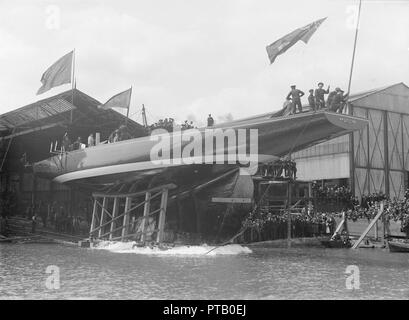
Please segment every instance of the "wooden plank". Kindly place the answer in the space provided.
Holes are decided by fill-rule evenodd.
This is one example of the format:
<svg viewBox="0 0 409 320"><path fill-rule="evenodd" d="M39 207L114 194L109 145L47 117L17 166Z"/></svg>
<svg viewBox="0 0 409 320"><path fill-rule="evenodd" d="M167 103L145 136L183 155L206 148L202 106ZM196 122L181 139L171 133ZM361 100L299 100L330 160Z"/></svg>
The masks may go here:
<svg viewBox="0 0 409 320"><path fill-rule="evenodd" d="M163 241L164 227L165 226L166 212L168 196L168 189L164 188L166 189L163 189L161 200L161 205L160 210L158 227L157 242L160 243Z"/></svg>
<svg viewBox="0 0 409 320"><path fill-rule="evenodd" d="M381 216L382 216L384 207L384 203L382 202L381 202L379 211L378 213L365 230L360 237L354 244L352 248L352 249L356 249L365 237L376 223Z"/></svg>
<svg viewBox="0 0 409 320"><path fill-rule="evenodd" d="M102 234L102 225L104 224L105 212L104 208L106 207L107 202L107 198L104 197L103 200L102 208L101 213L100 226L101 228L99 229L98 236L100 238Z"/></svg>
<svg viewBox="0 0 409 320"><path fill-rule="evenodd" d="M150 211L150 204L151 194L150 192L146 192L145 196L145 200L143 216L144 218L142 222L142 227L141 231L142 233L141 238L141 242L143 242L143 244L146 240L146 236L145 231L147 227L148 220L148 216Z"/></svg>
<svg viewBox="0 0 409 320"><path fill-rule="evenodd" d="M342 213L343 217L341 221L338 225L334 233L331 238L332 239L334 239L336 235L337 234L338 234L341 229L342 226L344 225L346 217L345 219L345 212L344 212Z"/></svg>
<svg viewBox="0 0 409 320"><path fill-rule="evenodd" d="M232 198L234 197L227 198L213 197L211 201L217 203L251 203L252 201L252 199L250 198Z"/></svg>
<svg viewBox="0 0 409 320"><path fill-rule="evenodd" d="M0 137L0 141L6 140L8 139L12 139L12 138L27 134L37 131L41 131L47 129L58 126L63 126L64 124L64 122L56 122L58 123L47 124L49 125L44 125L33 128L8 135L3 137ZM17 128L13 128L14 131Z"/></svg>
<svg viewBox="0 0 409 320"><path fill-rule="evenodd" d="M128 232L129 222L130 210L129 210L131 206L132 198L128 197L126 198L125 207L125 213L123 221L123 226L122 230L121 239L123 241L128 233L127 230Z"/></svg>
<svg viewBox="0 0 409 320"><path fill-rule="evenodd" d="M152 188L143 191L132 193L122 194L124 193L113 193L109 194L105 193L106 194L97 192L98 193L93 193L94 198L95 197L105 197L110 198L121 197L128 198L141 196L145 194L146 192L150 192L152 193L158 191L159 191L164 188L169 189L167 190L175 189L176 185L172 183L171 183L169 184L168 184Z"/></svg>
<svg viewBox="0 0 409 320"><path fill-rule="evenodd" d="M92 219L90 229L90 236L94 230L96 226L96 222L97 206L97 200L95 197L94 202L93 208Z"/></svg>
<svg viewBox="0 0 409 320"><path fill-rule="evenodd" d="M104 206L104 204L102 204L97 201L97 203L108 216L112 219L112 215L110 213Z"/></svg>
<svg viewBox="0 0 409 320"><path fill-rule="evenodd" d="M112 240L115 226L115 220L114 220L116 216L118 211L119 203L120 199L119 198L115 198L114 200L112 216L111 224L110 229L110 234L109 239Z"/></svg>

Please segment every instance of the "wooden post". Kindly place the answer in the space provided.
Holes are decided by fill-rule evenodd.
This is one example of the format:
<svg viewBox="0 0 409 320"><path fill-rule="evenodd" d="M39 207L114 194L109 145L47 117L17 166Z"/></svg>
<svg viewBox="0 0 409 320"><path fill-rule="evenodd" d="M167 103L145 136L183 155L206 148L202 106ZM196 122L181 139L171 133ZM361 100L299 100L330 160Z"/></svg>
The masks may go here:
<svg viewBox="0 0 409 320"><path fill-rule="evenodd" d="M105 196L103 199L102 209L101 207L101 212L100 227L104 224L105 212L107 202L107 198ZM103 233L103 229L105 228L100 228L98 234L99 239Z"/></svg>
<svg viewBox="0 0 409 320"><path fill-rule="evenodd" d="M131 207L132 198L128 197L126 197L125 208L125 212L126 212L123 219L123 225L121 237L121 241L123 241L124 240L126 235L127 235L128 226L129 222L129 218L130 214L129 210Z"/></svg>
<svg viewBox="0 0 409 320"><path fill-rule="evenodd" d="M163 236L165 223L166 215L167 202L168 194L168 189L166 188L165 187L162 191L159 220L158 225L158 227L157 242L160 243L163 241Z"/></svg>
<svg viewBox="0 0 409 320"><path fill-rule="evenodd" d="M146 233L145 233L147 228L150 210L150 204L151 194L150 192L146 192L145 196L145 200L143 216L142 225L141 232L142 230L141 241L143 244L146 240Z"/></svg>
<svg viewBox="0 0 409 320"><path fill-rule="evenodd" d="M313 209L313 207L312 200L311 200L313 196L312 189L312 183L310 182L308 182L308 196L309 200L308 205L308 214L310 215Z"/></svg>
<svg viewBox="0 0 409 320"><path fill-rule="evenodd" d="M292 230L291 221L291 183L292 182L288 181L288 188L287 186L288 194L288 210L287 229L287 242L288 247L291 247L291 228Z"/></svg>
<svg viewBox="0 0 409 320"><path fill-rule="evenodd" d="M378 239L378 221L376 221L375 226L375 241L379 240Z"/></svg>
<svg viewBox="0 0 409 320"><path fill-rule="evenodd" d="M113 232L115 228L115 222L114 220L117 215L119 204L119 197L115 197L114 200L112 216L112 219L110 228L110 232L109 239L112 240L113 236Z"/></svg>
<svg viewBox="0 0 409 320"><path fill-rule="evenodd" d="M385 243L385 215L382 215L382 226L381 241L382 245L386 244Z"/></svg>
<svg viewBox="0 0 409 320"><path fill-rule="evenodd" d="M92 236L92 234L91 234L96 227L96 223L97 207L97 198L94 198L94 202L93 209L92 217L90 229L90 236Z"/></svg>
<svg viewBox="0 0 409 320"><path fill-rule="evenodd" d="M378 213L365 230L360 237L354 244L352 248L352 249L356 249L362 241L367 234L368 234L371 229L375 224L378 219L382 216L384 208L384 202L381 202L379 211L378 212Z"/></svg>

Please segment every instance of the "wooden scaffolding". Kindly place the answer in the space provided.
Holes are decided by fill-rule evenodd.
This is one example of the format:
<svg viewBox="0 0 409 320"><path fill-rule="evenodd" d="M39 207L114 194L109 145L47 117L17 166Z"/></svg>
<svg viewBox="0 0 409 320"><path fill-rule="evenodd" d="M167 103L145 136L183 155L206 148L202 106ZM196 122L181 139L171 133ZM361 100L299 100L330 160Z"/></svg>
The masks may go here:
<svg viewBox="0 0 409 320"><path fill-rule="evenodd" d="M93 193L93 209L92 220L90 230L90 238L100 240L118 240L123 241L132 238L144 244L148 241L153 241L152 236L156 234L156 243L162 243L164 239L164 232L168 199L168 191L177 187L173 184L164 185L137 192L124 193L120 192ZM155 203L157 208L155 209L152 203Z"/></svg>

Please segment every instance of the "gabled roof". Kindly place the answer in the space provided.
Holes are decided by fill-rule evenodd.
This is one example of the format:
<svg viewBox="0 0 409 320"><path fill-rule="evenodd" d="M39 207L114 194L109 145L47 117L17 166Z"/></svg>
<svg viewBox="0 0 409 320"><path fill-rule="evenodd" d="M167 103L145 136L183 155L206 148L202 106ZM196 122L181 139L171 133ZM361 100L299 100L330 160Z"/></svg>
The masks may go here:
<svg viewBox="0 0 409 320"><path fill-rule="evenodd" d="M380 93L385 90L399 85L403 85L404 86L409 90L409 87L405 84L402 82L398 83L397 83L390 85L384 86L382 87L364 91L362 92L355 93L350 95L349 101L352 102L368 96L373 94Z"/></svg>
<svg viewBox="0 0 409 320"><path fill-rule="evenodd" d="M8 134L12 129L20 130L24 128L30 128L60 121L69 121L71 111L81 115L81 121L104 124L104 123L121 122L127 121L127 125L130 130L141 130L142 126L130 119L128 119L123 115L112 109L104 110L97 107L102 103L77 89L66 91L51 97L37 101L33 103L1 115L0 116L0 135Z"/></svg>
<svg viewBox="0 0 409 320"><path fill-rule="evenodd" d="M60 95L41 100L31 104L6 113L1 115L0 116L0 131L13 129L20 126L26 125L30 123L50 117L56 115L75 109L75 106L66 100Z"/></svg>
<svg viewBox="0 0 409 320"><path fill-rule="evenodd" d="M350 95L349 102L354 106L382 110L399 113L409 114L409 87L402 82L395 84Z"/></svg>

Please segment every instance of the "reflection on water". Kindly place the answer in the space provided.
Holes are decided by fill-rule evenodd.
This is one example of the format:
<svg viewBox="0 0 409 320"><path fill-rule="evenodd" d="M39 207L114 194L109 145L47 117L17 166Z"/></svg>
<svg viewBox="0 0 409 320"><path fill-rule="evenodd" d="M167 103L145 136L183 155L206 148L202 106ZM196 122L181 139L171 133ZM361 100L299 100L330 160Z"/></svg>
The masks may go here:
<svg viewBox="0 0 409 320"><path fill-rule="evenodd" d="M381 299L409 299L409 254L391 253L385 250L369 249L352 250L348 249L285 249L255 248L250 251L244 248L235 254L192 255L146 254L123 250L122 253L105 250L85 249L55 245L37 244L0 244L0 299L178 299ZM360 272L360 289L353 291L346 289L346 277L345 270L348 265L358 265ZM46 269L50 264L60 267L60 290L48 290L45 284L48 276Z"/></svg>

